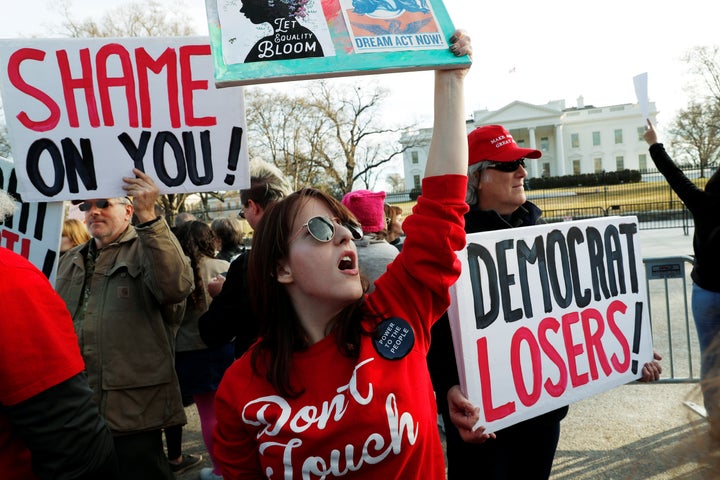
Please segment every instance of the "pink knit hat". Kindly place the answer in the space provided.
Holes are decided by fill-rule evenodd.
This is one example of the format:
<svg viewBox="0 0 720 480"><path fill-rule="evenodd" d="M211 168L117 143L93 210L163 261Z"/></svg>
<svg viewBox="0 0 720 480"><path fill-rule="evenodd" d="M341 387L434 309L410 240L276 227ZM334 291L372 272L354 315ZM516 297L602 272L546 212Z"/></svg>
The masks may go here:
<svg viewBox="0 0 720 480"><path fill-rule="evenodd" d="M386 192L372 192L368 190L358 190L347 193L343 198L342 202L355 216L361 224L363 232L374 233L385 229L384 203L386 196Z"/></svg>

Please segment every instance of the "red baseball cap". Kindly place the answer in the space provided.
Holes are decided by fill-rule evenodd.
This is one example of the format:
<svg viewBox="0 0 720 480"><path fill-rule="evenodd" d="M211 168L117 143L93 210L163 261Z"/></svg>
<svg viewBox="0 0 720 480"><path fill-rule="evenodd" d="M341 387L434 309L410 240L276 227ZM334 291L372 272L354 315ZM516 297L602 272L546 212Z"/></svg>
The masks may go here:
<svg viewBox="0 0 720 480"><path fill-rule="evenodd" d="M499 162L513 162L522 158L529 158L536 159L542 156L541 151L533 149L524 148L520 148L514 140L511 134L501 125L489 125L479 127L469 133L468 137L469 155L469 166L485 160Z"/></svg>

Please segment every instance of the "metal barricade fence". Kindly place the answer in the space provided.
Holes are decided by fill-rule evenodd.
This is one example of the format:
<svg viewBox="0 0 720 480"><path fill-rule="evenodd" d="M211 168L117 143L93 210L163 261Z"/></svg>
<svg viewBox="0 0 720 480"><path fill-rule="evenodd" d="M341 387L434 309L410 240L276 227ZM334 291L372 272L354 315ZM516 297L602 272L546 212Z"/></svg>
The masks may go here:
<svg viewBox="0 0 720 480"><path fill-rule="evenodd" d="M699 381L700 361L699 347L694 323L691 319L691 312L688 299L691 294L692 283L689 278L690 269L685 266L694 264L694 259L689 256L673 256L675 257L643 258L645 269L648 300L648 311L651 321L654 348L663 358L663 371L660 382L669 383L693 383Z"/></svg>

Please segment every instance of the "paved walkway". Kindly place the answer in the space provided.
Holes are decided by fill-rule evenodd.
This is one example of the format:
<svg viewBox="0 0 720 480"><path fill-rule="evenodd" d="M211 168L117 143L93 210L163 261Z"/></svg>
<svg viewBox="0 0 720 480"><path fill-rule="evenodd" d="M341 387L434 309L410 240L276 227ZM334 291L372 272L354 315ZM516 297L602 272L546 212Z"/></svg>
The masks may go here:
<svg viewBox="0 0 720 480"><path fill-rule="evenodd" d="M572 404L568 416L562 423L562 432L552 476L552 480L589 479L597 480L674 479L720 479L720 443L713 443L707 433L707 426L702 417L686 404L703 404L697 383L669 383L643 384L633 383ZM686 237L681 228L656 230L640 230L642 258L659 258L692 254L692 228ZM670 304L682 303L682 295L670 295ZM667 372L667 354L663 364Z"/></svg>
<svg viewBox="0 0 720 480"><path fill-rule="evenodd" d="M629 384L571 405L568 416L562 422L561 437L552 472L551 480L635 480L646 479L659 480L680 479L715 480L720 478L720 443L713 443L708 435L706 422L696 413L683 404L687 401L702 403L697 384Z"/></svg>

